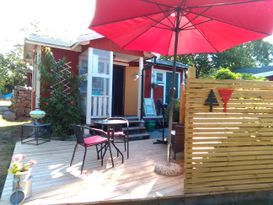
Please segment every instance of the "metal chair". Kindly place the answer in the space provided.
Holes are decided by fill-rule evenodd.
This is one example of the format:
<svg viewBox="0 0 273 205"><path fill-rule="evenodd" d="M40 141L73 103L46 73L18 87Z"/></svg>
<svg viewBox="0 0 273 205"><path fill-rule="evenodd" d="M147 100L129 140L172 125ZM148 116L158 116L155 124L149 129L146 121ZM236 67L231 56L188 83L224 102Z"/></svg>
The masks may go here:
<svg viewBox="0 0 273 205"><path fill-rule="evenodd" d="M114 129L113 138L114 143L124 143L124 150L127 151L127 160L129 157L129 138L128 134L129 122L128 120L122 117L110 117L106 119L109 121L114 120L118 120L123 121L125 122L119 125L115 125Z"/></svg>
<svg viewBox="0 0 273 205"><path fill-rule="evenodd" d="M105 155L107 150L109 150L111 158L112 165L114 168L114 165L111 148L107 133L102 130L94 128L91 128L87 126L79 125L72 125L76 139L76 145L75 145L70 165L71 167L74 158L77 147L79 145L83 146L85 150L84 153L83 160L81 168L81 175L82 173L86 156L87 148L92 146L96 146L97 155L97 159L101 159L101 166L103 166L103 159Z"/></svg>

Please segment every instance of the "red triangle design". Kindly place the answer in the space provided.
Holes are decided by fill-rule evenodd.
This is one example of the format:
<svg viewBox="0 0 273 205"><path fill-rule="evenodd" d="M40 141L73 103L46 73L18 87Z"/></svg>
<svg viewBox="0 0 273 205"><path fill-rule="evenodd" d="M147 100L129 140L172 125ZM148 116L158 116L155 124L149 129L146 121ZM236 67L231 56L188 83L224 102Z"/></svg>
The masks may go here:
<svg viewBox="0 0 273 205"><path fill-rule="evenodd" d="M224 110L222 111L226 112L227 110L227 104L230 99L231 96L233 92L233 90L224 88L219 88L218 91L221 97L224 104Z"/></svg>

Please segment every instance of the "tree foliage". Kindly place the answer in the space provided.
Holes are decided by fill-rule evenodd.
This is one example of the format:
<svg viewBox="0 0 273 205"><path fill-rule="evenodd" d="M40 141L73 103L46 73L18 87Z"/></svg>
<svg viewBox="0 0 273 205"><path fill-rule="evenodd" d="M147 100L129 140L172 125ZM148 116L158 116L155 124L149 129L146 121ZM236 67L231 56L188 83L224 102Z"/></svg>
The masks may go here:
<svg viewBox="0 0 273 205"><path fill-rule="evenodd" d="M250 44L245 44L240 46L239 46L221 53L214 54L212 55L213 67L215 68L219 68L223 67L228 68L232 70L236 68L249 67L255 67L256 65L254 57L250 49L249 50Z"/></svg>
<svg viewBox="0 0 273 205"><path fill-rule="evenodd" d="M243 44L232 49L228 50L224 52L212 54L202 54L182 55L177 58L178 62L181 62L195 67L197 71L197 77L203 77L210 76L216 70L222 68L220 67L228 68L231 70L238 68L249 67L266 66L270 65L273 61L273 45L267 42L260 40L252 42ZM163 55L162 59L172 60L172 57L164 57Z"/></svg>
<svg viewBox="0 0 273 205"><path fill-rule="evenodd" d="M21 47L16 49L11 51L4 55L5 54L0 54L0 92L4 93L8 93L11 92L14 87L14 86L19 85L24 86L26 83L26 78L27 80L26 74L27 64L23 61L22 56L22 51Z"/></svg>
<svg viewBox="0 0 273 205"><path fill-rule="evenodd" d="M77 77L73 76L70 72L60 72L60 71L66 62L65 59L59 60L61 61L56 61L50 50L46 49L43 56L42 62L39 67L41 74L41 84L42 82L41 91L42 92L41 99L41 107L46 113L45 121L52 124L53 131L53 135L57 138L64 140L70 135L70 125L74 123L79 123L80 119L79 96L79 83ZM63 83L60 83L60 79L65 79L65 82L69 82L69 86L70 88L69 92L65 92L65 88Z"/></svg>
<svg viewBox="0 0 273 205"><path fill-rule="evenodd" d="M273 60L273 45L270 43L263 41L259 40L261 41L256 41L248 44L249 47L251 47L250 52L251 50L252 56L253 56L255 60L257 65L260 66L267 66L271 64L272 64Z"/></svg>
<svg viewBox="0 0 273 205"><path fill-rule="evenodd" d="M213 66L208 54L197 54L195 55L182 55L178 56L178 62L182 62L185 64L192 66L196 68L197 73L196 73L198 77L200 77L206 75L207 75L213 72ZM170 58L169 57L165 57L165 59L170 60Z"/></svg>

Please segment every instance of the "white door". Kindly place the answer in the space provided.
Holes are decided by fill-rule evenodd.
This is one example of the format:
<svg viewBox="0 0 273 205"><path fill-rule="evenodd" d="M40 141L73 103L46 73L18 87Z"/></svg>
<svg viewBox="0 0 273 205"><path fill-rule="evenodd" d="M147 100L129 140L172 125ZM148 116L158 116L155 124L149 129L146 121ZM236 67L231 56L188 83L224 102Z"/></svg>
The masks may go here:
<svg viewBox="0 0 273 205"><path fill-rule="evenodd" d="M92 75L91 84L91 118L102 117L106 117L110 116L111 112L112 98L112 73L113 65L112 56L112 52L97 49L93 49L92 61L91 65L92 65L91 71Z"/></svg>

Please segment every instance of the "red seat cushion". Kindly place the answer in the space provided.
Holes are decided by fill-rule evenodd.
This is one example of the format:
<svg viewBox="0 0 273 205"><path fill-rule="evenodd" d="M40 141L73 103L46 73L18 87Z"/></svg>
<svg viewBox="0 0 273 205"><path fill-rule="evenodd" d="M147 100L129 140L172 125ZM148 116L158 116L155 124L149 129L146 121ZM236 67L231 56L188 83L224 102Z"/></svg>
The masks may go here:
<svg viewBox="0 0 273 205"><path fill-rule="evenodd" d="M94 135L96 136L92 136L84 138L84 144L89 146L99 144L105 142L107 142L107 138L104 138L100 136Z"/></svg>

